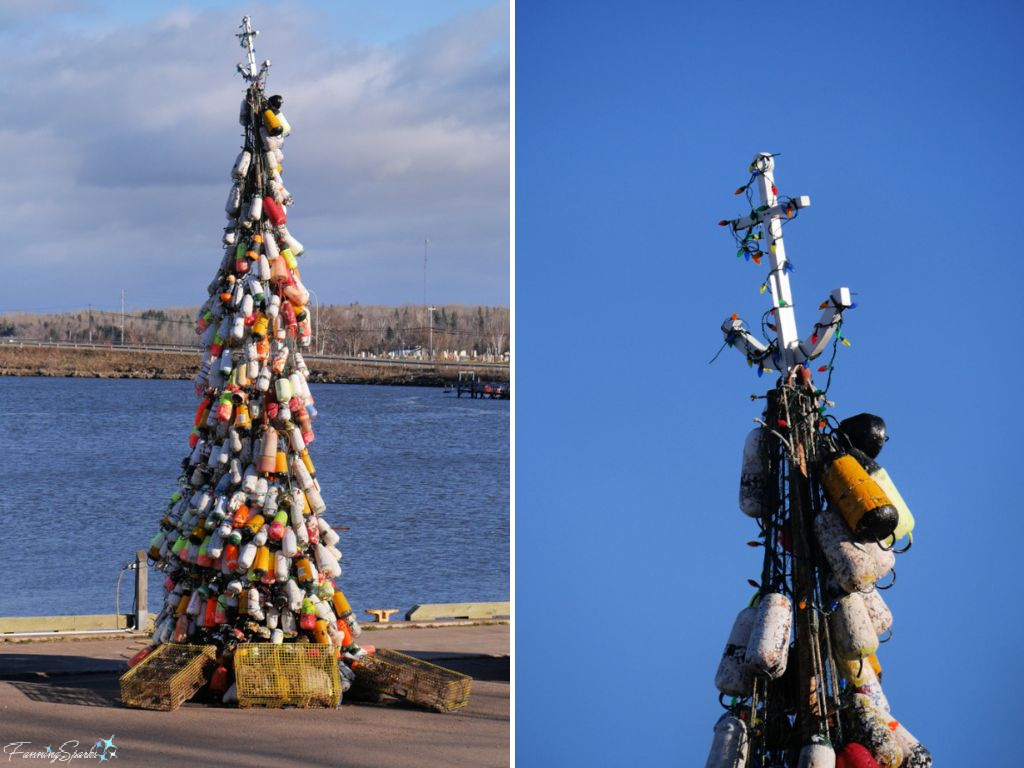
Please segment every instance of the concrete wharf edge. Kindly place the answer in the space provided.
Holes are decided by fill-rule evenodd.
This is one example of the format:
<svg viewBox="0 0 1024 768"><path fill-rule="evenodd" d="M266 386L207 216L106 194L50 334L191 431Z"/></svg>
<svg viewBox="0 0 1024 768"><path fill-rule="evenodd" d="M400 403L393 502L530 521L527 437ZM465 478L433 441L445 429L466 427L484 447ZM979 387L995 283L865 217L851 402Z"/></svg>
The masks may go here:
<svg viewBox="0 0 1024 768"><path fill-rule="evenodd" d="M336 710L246 710L189 703L172 713L130 709L120 706L118 681L130 656L148 644L148 636L46 638L45 642L0 642L0 746L24 741L23 750L58 751L65 742L78 741L77 750L86 751L98 740L114 736L118 760L145 766L286 766L349 766L356 768L416 766L509 766L509 624L450 622L430 627L393 625L385 631L365 631L359 642L400 650L473 676L473 687L468 708L444 715L400 705L345 704Z"/></svg>

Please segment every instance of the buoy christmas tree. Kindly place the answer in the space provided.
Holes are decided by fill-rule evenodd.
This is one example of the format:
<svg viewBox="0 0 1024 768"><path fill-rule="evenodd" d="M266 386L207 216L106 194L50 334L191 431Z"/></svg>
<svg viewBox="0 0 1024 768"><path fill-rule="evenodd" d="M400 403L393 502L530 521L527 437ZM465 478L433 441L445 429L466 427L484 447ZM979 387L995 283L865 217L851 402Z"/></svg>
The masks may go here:
<svg viewBox="0 0 1024 768"><path fill-rule="evenodd" d="M282 110L282 96L265 94L270 61L256 64L250 20L244 17L239 37L248 59L238 67L247 84L239 115L244 143L232 170L222 257L197 318L196 331L201 335L202 363L194 384L199 401L178 484L148 553L165 577L165 601L155 623L154 643L214 643L223 648L238 642L310 642L332 644L351 661L364 653L352 639L361 633L353 612L336 579L341 575L339 537L324 516L325 508L310 451L316 411L307 381L309 373L300 351L310 344L309 294L301 280L297 261L304 249L286 225L292 198L282 183L283 143L291 129Z"/></svg>
<svg viewBox="0 0 1024 768"><path fill-rule="evenodd" d="M739 349L758 373L781 372L777 385L765 395L766 409L744 445L739 495L740 509L756 521L761 532L752 546L764 548L760 578L749 580L757 592L735 620L714 679L726 711L716 723L707 768L776 767L783 768L924 768L933 764L929 753L894 717L881 685L882 669L878 659L879 638L891 636L893 617L880 593L894 582L895 553L907 550L915 520L885 470L875 460L888 437L881 417L863 413L837 422L827 396L838 343L850 345L841 332L843 313L853 307L848 288L836 289L820 307L822 315L806 339L798 338L789 276L793 268L785 253L781 227L811 203L808 197L779 197L774 183L774 156L762 152L751 162L749 181L735 192L747 195L750 215L718 222L735 236L738 256L759 265L767 257L771 270L759 289L772 297L772 307L761 320L767 341L758 340L735 314L721 325L727 345ZM832 361L816 369L828 379L822 390L813 383L810 363L832 345Z"/></svg>

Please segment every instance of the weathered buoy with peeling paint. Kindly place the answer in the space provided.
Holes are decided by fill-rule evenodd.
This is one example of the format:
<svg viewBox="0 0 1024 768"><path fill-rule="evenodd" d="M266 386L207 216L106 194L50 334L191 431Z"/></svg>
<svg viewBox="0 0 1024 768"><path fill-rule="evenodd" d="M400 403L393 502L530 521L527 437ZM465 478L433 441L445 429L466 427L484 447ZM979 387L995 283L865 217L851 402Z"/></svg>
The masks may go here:
<svg viewBox="0 0 1024 768"><path fill-rule="evenodd" d="M855 741L866 747L880 768L899 768L902 762L902 751L896 736L889 724L892 720L891 716L876 709L866 695L854 693L851 699L851 705L844 710L847 729Z"/></svg>
<svg viewBox="0 0 1024 768"><path fill-rule="evenodd" d="M898 522L898 512L884 492L852 455L843 453L827 463L821 476L821 484L831 504L837 507L857 539L861 541L877 541L885 539L892 535Z"/></svg>
<svg viewBox="0 0 1024 768"><path fill-rule="evenodd" d="M861 594L854 592L842 597L829 617L831 634L836 654L841 658L851 660L863 659L876 652L879 642L872 621Z"/></svg>
<svg viewBox="0 0 1024 768"><path fill-rule="evenodd" d="M811 743L804 746L801 750L796 768L836 768L836 754L829 740L823 736L816 735L811 738Z"/></svg>
<svg viewBox="0 0 1024 768"><path fill-rule="evenodd" d="M753 674L745 659L746 651L757 610L753 607L747 607L739 612L732 627L715 676L715 686L723 695L745 697L752 693Z"/></svg>
<svg viewBox="0 0 1024 768"><path fill-rule="evenodd" d="M724 713L714 725L714 737L706 763L704 768L742 768L746 766L749 747L749 729L745 722L731 713Z"/></svg>
<svg viewBox="0 0 1024 768"><path fill-rule="evenodd" d="M893 622L893 616L891 611L886 604L879 591L875 589L862 594L865 606L871 619L874 630L877 635L881 636L891 629Z"/></svg>
<svg viewBox="0 0 1024 768"><path fill-rule="evenodd" d="M739 506L743 513L754 518L761 517L765 511L764 507L765 495L769 479L766 444L767 432L763 427L757 427L749 433L744 443L739 492Z"/></svg>
<svg viewBox="0 0 1024 768"><path fill-rule="evenodd" d="M789 598L780 593L770 593L762 596L758 605L745 656L745 661L753 670L755 674L767 675L771 680L782 676L786 670L790 640L792 617L792 608Z"/></svg>
<svg viewBox="0 0 1024 768"><path fill-rule="evenodd" d="M903 760L900 768L932 768L933 761L929 752L902 724L897 722L894 733L902 751Z"/></svg>
<svg viewBox="0 0 1024 768"><path fill-rule="evenodd" d="M848 527L837 511L830 507L816 517L813 524L816 537L836 580L844 591L851 592L867 590L880 577L879 567L871 553L866 550L864 545L854 542Z"/></svg>
<svg viewBox="0 0 1024 768"><path fill-rule="evenodd" d="M891 708L874 668L869 660L839 660L840 671L844 679L853 687L855 692L867 696L875 708L881 712L890 712Z"/></svg>

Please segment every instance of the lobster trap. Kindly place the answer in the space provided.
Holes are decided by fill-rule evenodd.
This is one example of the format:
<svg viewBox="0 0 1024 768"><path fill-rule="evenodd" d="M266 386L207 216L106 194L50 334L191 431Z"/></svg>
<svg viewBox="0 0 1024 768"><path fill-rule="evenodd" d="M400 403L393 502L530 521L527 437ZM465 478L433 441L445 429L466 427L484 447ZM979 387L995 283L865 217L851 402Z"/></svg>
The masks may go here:
<svg viewBox="0 0 1024 768"><path fill-rule="evenodd" d="M439 712L447 712L466 707L470 695L472 678L466 675L393 650L380 648L373 654L364 657L352 666L356 676L350 693L354 698L377 699L383 696L394 697Z"/></svg>
<svg viewBox="0 0 1024 768"><path fill-rule="evenodd" d="M238 646L233 657L239 708L281 708L285 707L308 708L333 708L338 705L342 691L339 673L333 647L328 644L297 643L285 644L258 643L245 643Z"/></svg>
<svg viewBox="0 0 1024 768"><path fill-rule="evenodd" d="M168 643L161 646L120 678L120 698L123 705L128 707L166 711L174 711L191 698L206 684L216 663L216 646L208 646Z"/></svg>

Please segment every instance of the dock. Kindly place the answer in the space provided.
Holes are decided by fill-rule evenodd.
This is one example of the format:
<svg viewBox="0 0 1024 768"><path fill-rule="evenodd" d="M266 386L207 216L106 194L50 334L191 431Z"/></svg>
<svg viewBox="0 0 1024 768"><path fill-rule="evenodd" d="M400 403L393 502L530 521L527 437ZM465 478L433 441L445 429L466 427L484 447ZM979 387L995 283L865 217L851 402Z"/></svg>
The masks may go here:
<svg viewBox="0 0 1024 768"><path fill-rule="evenodd" d="M458 381L453 383L450 389L445 391L454 390L460 399L464 394L473 399L487 399L506 400L510 399L510 384L506 382L481 380L476 371L460 371Z"/></svg>
<svg viewBox="0 0 1024 768"><path fill-rule="evenodd" d="M419 626L412 622L396 622L365 630L359 643L400 650L474 677L469 704L464 710L441 714L401 705L344 704L338 709L251 710L187 703L175 713L130 709L120 706L118 680L127 668L126 660L149 641L144 635L84 639L67 637L0 642L0 699L3 711L0 739L4 745L23 741L22 751L73 750L87 751L98 739L114 738L118 757L139 765L174 768L184 765L308 766L313 765L356 765L371 768L448 768L453 765L506 766L510 764L510 626L504 622Z"/></svg>

